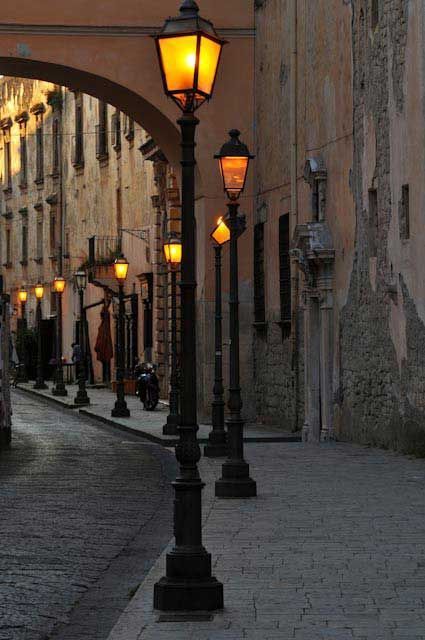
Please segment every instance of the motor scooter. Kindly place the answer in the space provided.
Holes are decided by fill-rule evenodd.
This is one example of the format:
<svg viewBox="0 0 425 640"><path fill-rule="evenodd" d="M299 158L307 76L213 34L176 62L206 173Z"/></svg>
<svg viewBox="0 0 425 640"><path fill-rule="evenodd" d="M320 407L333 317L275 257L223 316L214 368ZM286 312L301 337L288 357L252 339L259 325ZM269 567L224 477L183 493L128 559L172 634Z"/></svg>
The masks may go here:
<svg viewBox="0 0 425 640"><path fill-rule="evenodd" d="M159 382L155 372L156 366L151 363L139 363L135 368L135 373L137 382L136 387L136 393L143 404L146 411L153 411L157 407L159 400Z"/></svg>

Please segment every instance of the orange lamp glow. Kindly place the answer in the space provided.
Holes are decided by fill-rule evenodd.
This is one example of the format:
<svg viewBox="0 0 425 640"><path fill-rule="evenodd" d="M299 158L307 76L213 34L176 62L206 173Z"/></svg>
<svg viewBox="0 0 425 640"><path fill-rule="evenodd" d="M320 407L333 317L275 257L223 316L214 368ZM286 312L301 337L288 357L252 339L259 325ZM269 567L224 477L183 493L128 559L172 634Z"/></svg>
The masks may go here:
<svg viewBox="0 0 425 640"><path fill-rule="evenodd" d="M28 292L26 289L22 288L21 288L18 293L18 297L20 302L22 303L26 303L27 301L28 296Z"/></svg>
<svg viewBox="0 0 425 640"><path fill-rule="evenodd" d="M217 222L217 225L211 234L212 239L215 241L217 245L222 245L226 243L230 240L230 230L225 221L220 217Z"/></svg>
<svg viewBox="0 0 425 640"><path fill-rule="evenodd" d="M167 19L161 32L156 38L157 48L165 93L174 100L184 112L193 112L206 100L211 98L215 82L222 48L225 42L219 38L212 24L198 15L199 9L194 0L184 0L181 6L179 17Z"/></svg>
<svg viewBox="0 0 425 640"><path fill-rule="evenodd" d="M37 300L41 300L43 298L44 292L44 288L43 284L39 282L35 286L35 295L37 299Z"/></svg>
<svg viewBox="0 0 425 640"><path fill-rule="evenodd" d="M114 265L115 277L119 282L123 282L126 280L129 266L128 262L123 255L115 260Z"/></svg>
<svg viewBox="0 0 425 640"><path fill-rule="evenodd" d="M66 284L66 283L65 279L61 276L57 276L54 278L53 285L53 289L55 293L62 294L64 291Z"/></svg>
<svg viewBox="0 0 425 640"><path fill-rule="evenodd" d="M220 169L223 181L224 189L228 196L232 200L237 200L244 189L250 160L254 158L250 153L247 146L239 140L240 131L234 129L229 132L230 140L224 144L219 153L214 156L219 160Z"/></svg>
<svg viewBox="0 0 425 640"><path fill-rule="evenodd" d="M180 265L182 260L182 245L180 239L176 238L170 238L168 242L164 244L164 252L167 263L172 266L176 267Z"/></svg>

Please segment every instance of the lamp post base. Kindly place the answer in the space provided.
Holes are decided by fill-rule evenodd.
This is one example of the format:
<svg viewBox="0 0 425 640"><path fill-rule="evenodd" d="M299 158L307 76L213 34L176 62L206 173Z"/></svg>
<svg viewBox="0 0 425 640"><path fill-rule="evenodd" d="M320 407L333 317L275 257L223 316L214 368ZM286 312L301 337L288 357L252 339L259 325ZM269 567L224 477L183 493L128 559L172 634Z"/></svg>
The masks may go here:
<svg viewBox="0 0 425 640"><path fill-rule="evenodd" d="M178 579L174 580L164 577L154 587L154 608L163 611L212 611L222 609L224 605L223 594L223 585L214 578L201 579L190 582Z"/></svg>
<svg viewBox="0 0 425 640"><path fill-rule="evenodd" d="M55 385L57 386L52 389L52 393L54 396L65 397L69 394L68 393L64 385Z"/></svg>
<svg viewBox="0 0 425 640"><path fill-rule="evenodd" d="M0 450L3 449L7 449L10 447L11 443L12 436L11 435L11 428L9 427L5 429L0 429Z"/></svg>
<svg viewBox="0 0 425 640"><path fill-rule="evenodd" d="M249 477L249 465L244 461L239 461L227 460L222 467L222 476L215 484L215 496L223 498L240 498L255 497L257 494L256 482Z"/></svg>
<svg viewBox="0 0 425 640"><path fill-rule="evenodd" d="M80 391L79 390L74 400L74 404L80 406L86 406L90 405L90 400L86 393L80 393Z"/></svg>
<svg viewBox="0 0 425 640"><path fill-rule="evenodd" d="M48 389L48 386L42 381L36 381L34 385L33 384L33 389L38 390Z"/></svg>
<svg viewBox="0 0 425 640"><path fill-rule="evenodd" d="M114 408L112 409L111 414L112 417L130 417L130 411L126 405L116 404Z"/></svg>
<svg viewBox="0 0 425 640"><path fill-rule="evenodd" d="M216 432L212 431L209 435L209 440L208 444L204 448L204 456L212 458L223 457L228 456L228 449L226 440L226 436L225 432Z"/></svg>
<svg viewBox="0 0 425 640"><path fill-rule="evenodd" d="M163 435L173 435L177 436L179 432L178 431L178 427L180 423L180 416L175 414L171 414L167 416L167 421L163 427Z"/></svg>

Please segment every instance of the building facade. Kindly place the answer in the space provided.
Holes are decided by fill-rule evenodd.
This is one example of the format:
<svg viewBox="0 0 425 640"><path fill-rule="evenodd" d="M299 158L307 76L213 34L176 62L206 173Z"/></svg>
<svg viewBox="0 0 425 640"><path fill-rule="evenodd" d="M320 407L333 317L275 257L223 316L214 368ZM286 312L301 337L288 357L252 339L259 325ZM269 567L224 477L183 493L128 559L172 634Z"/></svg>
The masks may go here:
<svg viewBox="0 0 425 640"><path fill-rule="evenodd" d="M55 357L55 323L57 304L51 285L55 275L62 275L68 280L63 299L63 356L70 363L72 343L79 337L79 304L73 276L81 267L88 272L89 282L85 295L85 302L89 333L90 376L93 382L109 382L114 371L114 361L101 363L96 346L102 311L110 315L112 339L114 343L114 324L117 286L113 274L113 261L122 252L130 263L125 289L126 299L126 370L129 377L137 359L158 363L163 395L167 394L169 371L169 292L167 266L164 262L162 246L169 231L179 232L179 195L174 174L162 153L144 130L115 108L78 91L39 81L4 77L1 81L0 127L3 162L2 177L0 252L5 289L10 293L14 314L12 326L16 331L21 311L17 292L23 286L30 291L25 311L28 327L35 326L35 297L32 289L37 282L44 283L45 293L42 303L45 367Z"/></svg>

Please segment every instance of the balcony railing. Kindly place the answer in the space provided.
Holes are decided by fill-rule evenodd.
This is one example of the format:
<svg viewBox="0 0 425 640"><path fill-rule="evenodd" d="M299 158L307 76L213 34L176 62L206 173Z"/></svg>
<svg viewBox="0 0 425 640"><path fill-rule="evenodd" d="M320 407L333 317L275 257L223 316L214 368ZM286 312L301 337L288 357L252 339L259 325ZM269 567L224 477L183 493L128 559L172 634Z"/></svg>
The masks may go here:
<svg viewBox="0 0 425 640"><path fill-rule="evenodd" d="M88 239L89 245L89 257L88 259L90 267L103 266L107 266L113 264L115 260L121 253L121 238L112 236L93 236Z"/></svg>

